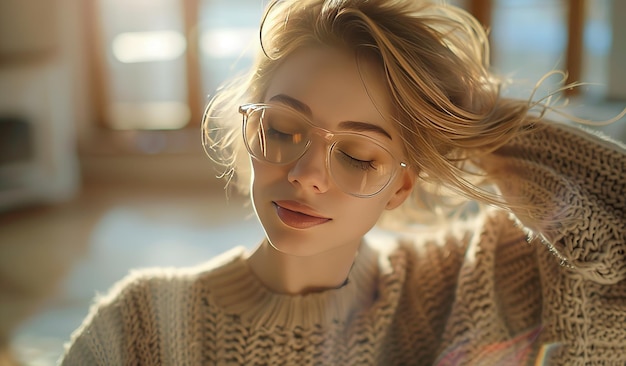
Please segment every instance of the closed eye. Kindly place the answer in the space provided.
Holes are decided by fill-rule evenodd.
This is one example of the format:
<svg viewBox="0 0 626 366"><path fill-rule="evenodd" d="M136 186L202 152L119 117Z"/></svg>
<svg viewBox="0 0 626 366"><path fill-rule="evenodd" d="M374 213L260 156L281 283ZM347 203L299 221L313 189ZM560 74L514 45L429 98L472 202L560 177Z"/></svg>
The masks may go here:
<svg viewBox="0 0 626 366"><path fill-rule="evenodd" d="M342 162L343 162L347 165L352 168L363 170L371 170L369 169L377 170L374 164L374 160L364 160L358 159L350 155L343 151L339 150L340 155L339 156Z"/></svg>
<svg viewBox="0 0 626 366"><path fill-rule="evenodd" d="M293 141L294 139L294 135L290 133L288 133L278 130L274 128L268 128L265 134L268 139L278 140L283 141Z"/></svg>

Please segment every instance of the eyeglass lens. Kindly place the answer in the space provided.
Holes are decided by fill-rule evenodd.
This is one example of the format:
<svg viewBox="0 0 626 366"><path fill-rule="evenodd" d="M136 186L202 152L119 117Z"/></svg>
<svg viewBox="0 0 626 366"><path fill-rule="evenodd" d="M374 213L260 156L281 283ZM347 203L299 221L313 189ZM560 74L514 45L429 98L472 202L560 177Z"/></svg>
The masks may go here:
<svg viewBox="0 0 626 366"><path fill-rule="evenodd" d="M359 196L369 196L377 193L385 187L393 176L395 165L394 159L388 151L374 140L363 135L352 133L336 133L329 146L328 167L331 177L338 186L347 193ZM313 132L315 128L311 125L298 114L289 110L277 107L264 106L248 110L244 128L245 143L250 154L257 159L277 164L288 164L300 158L311 143Z"/></svg>

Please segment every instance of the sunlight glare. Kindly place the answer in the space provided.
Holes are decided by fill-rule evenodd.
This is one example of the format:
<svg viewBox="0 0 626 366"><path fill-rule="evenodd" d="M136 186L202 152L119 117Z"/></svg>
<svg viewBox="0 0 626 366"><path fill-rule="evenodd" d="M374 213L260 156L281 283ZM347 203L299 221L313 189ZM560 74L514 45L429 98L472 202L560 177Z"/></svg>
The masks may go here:
<svg viewBox="0 0 626 366"><path fill-rule="evenodd" d="M185 52L186 46L186 39L182 33L175 31L154 31L152 32L130 32L118 34L113 41L113 53L117 60L124 63L134 63L145 62L166 61L173 60L179 57Z"/></svg>
<svg viewBox="0 0 626 366"><path fill-rule="evenodd" d="M210 58L231 58L241 56L245 54L250 55L248 47L258 34L257 28L221 28L207 31L203 33L201 40L201 48L203 53Z"/></svg>

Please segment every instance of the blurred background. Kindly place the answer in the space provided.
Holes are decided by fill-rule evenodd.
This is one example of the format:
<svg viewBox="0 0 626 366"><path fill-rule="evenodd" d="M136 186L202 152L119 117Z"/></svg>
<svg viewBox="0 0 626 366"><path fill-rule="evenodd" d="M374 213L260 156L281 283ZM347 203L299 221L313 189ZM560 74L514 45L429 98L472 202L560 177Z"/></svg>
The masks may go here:
<svg viewBox="0 0 626 366"><path fill-rule="evenodd" d="M95 294L104 292L132 268L152 266L180 266L196 264L236 245L255 246L263 234L244 198L233 193L227 201L223 182L215 179L216 169L204 155L200 142L199 124L204 105L220 84L249 67L256 44L258 23L266 0L0 0L0 349L0 364L53 365L62 352L64 344L85 316ZM626 2L615 0L468 0L452 2L469 10L491 31L493 69L516 82L506 95L527 97L537 81L554 68L568 70L570 78L591 83L568 93L568 111L584 119L607 120L619 114L626 106L626 22L617 17L626 13ZM617 140L626 141L626 120L600 129ZM540 91L546 92L559 81L552 77Z"/></svg>

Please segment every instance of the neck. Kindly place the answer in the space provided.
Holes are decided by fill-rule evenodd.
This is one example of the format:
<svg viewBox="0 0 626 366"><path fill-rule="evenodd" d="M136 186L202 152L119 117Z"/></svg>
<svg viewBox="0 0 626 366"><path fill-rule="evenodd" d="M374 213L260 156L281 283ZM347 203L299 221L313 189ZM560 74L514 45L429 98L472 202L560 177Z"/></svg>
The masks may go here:
<svg viewBox="0 0 626 366"><path fill-rule="evenodd" d="M265 239L248 259L251 270L266 287L275 293L292 294L303 294L341 287L345 283L355 258L359 244L343 246L327 252L315 255L303 257L295 256L280 252L271 246Z"/></svg>

